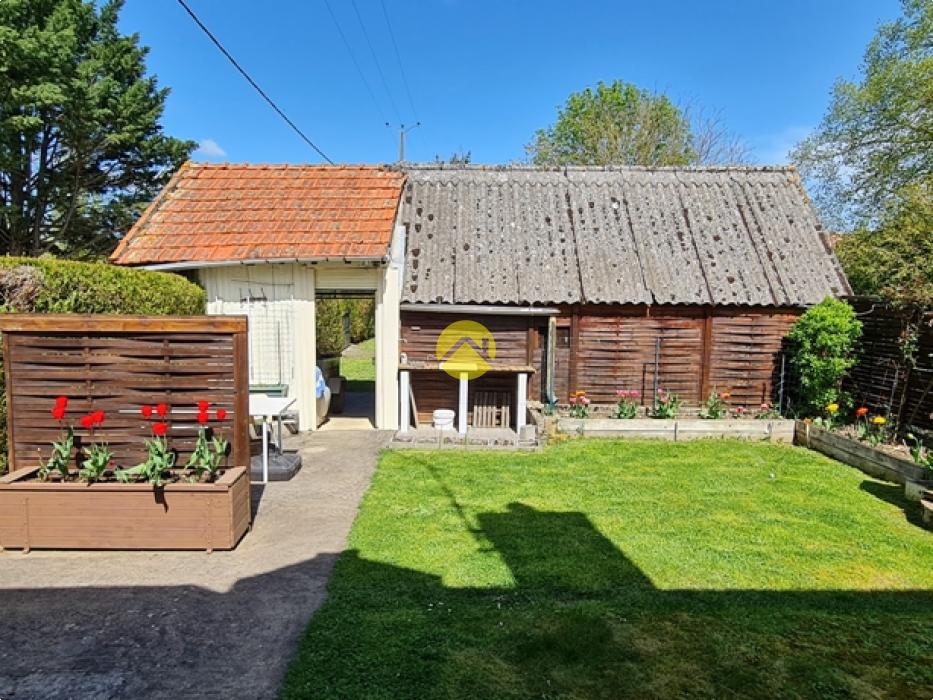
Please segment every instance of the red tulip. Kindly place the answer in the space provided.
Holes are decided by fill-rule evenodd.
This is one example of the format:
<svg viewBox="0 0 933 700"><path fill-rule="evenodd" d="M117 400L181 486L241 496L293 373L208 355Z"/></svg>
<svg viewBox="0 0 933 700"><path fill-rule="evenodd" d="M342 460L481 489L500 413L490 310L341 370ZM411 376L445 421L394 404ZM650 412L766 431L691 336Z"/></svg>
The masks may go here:
<svg viewBox="0 0 933 700"><path fill-rule="evenodd" d="M209 407L209 401L202 400L197 402L197 406L200 412L207 412Z"/></svg>
<svg viewBox="0 0 933 700"><path fill-rule="evenodd" d="M167 404L163 403L158 403L155 408L156 414L160 417L164 417L168 412L169 408Z"/></svg>
<svg viewBox="0 0 933 700"><path fill-rule="evenodd" d="M205 411L199 411L197 418L198 423L202 425L208 423L209 419L209 414Z"/></svg>
<svg viewBox="0 0 933 700"><path fill-rule="evenodd" d="M103 410L95 410L91 415L93 424L98 425L102 424L105 418L105 414Z"/></svg>
<svg viewBox="0 0 933 700"><path fill-rule="evenodd" d="M142 416L146 419L150 419L153 413L153 408L149 405L144 405L141 409Z"/></svg>
<svg viewBox="0 0 933 700"><path fill-rule="evenodd" d="M94 418L92 414L87 414L78 419L81 426L89 430L93 427L94 423Z"/></svg>
<svg viewBox="0 0 933 700"><path fill-rule="evenodd" d="M158 437L163 437L167 434L168 427L167 423L163 422L157 422L152 425L152 433Z"/></svg>
<svg viewBox="0 0 933 700"><path fill-rule="evenodd" d="M861 407L856 410L856 416L859 417L864 417L869 413L869 409L866 407Z"/></svg>
<svg viewBox="0 0 933 700"><path fill-rule="evenodd" d="M216 412L216 418L221 421L225 420L227 416L227 412L224 408L219 408Z"/></svg>
<svg viewBox="0 0 933 700"><path fill-rule="evenodd" d="M66 411L65 406L61 405L56 405L51 411L52 416L58 421L63 420Z"/></svg>
<svg viewBox="0 0 933 700"><path fill-rule="evenodd" d="M68 402L68 398L64 396L58 396L55 402L55 406L63 409L67 407Z"/></svg>

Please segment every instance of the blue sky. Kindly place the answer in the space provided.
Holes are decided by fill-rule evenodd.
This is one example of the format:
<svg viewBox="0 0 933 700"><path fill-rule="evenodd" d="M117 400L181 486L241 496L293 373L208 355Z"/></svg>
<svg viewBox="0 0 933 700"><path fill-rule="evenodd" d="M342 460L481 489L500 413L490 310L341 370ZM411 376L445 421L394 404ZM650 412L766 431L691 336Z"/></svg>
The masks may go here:
<svg viewBox="0 0 933 700"><path fill-rule="evenodd" d="M410 88L414 110L408 99L380 0L354 0L379 65L374 60L351 0L328 0L372 93L362 80L323 0L187 0L193 9L271 97L336 162L391 162L397 158L397 123L423 123L408 136L407 159L425 161L469 150L475 163L504 163L520 159L535 130L550 124L569 93L598 82L619 78L720 113L724 124L751 145L754 162L783 163L788 149L819 122L826 109L833 83L839 77L856 78L863 51L879 22L890 21L900 13L897 0L707 0L700 2L547 1L384 0ZM319 162L319 157L282 122L223 57L174 0L127 0L120 24L124 32L138 32L151 51L147 65L170 90L164 121L168 133L202 142L197 160L244 162Z"/></svg>

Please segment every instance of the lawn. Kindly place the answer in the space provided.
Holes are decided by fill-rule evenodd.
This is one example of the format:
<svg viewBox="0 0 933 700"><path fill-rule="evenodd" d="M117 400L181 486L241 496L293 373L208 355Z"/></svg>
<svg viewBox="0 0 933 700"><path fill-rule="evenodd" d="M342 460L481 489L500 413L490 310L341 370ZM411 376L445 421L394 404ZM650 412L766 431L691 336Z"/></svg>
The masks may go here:
<svg viewBox="0 0 933 700"><path fill-rule="evenodd" d="M454 698L803 697L822 698L933 697L933 534L919 527L896 486L872 480L856 470L800 448L722 441L688 443L573 441L535 453L469 452L387 452L383 458L330 584L328 600L313 619L284 681L283 698Z"/></svg>
<svg viewBox="0 0 933 700"><path fill-rule="evenodd" d="M341 358L341 374L347 378L348 382L347 391L352 392L373 392L375 385L375 367L374 363L375 349L375 339L371 338L348 348Z"/></svg>

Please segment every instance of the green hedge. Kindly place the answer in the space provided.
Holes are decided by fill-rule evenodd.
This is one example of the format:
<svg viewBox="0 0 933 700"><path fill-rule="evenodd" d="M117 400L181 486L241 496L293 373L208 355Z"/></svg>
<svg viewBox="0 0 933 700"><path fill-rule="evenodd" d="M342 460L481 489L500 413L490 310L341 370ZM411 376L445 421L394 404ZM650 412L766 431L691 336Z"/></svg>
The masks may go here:
<svg viewBox="0 0 933 700"><path fill-rule="evenodd" d="M370 299L319 299L316 304L316 321L317 355L324 357L339 355L345 348L344 316L349 315L349 342L358 343L373 337L375 333L374 320L374 301Z"/></svg>
<svg viewBox="0 0 933 700"><path fill-rule="evenodd" d="M116 267L106 263L87 263L59 260L52 258L28 258L0 257L0 313L86 313L164 315L193 315L203 313L205 308L205 293L200 287L175 274L155 272ZM6 391L0 391L0 474L6 470ZM0 362L0 382L2 382L2 362Z"/></svg>

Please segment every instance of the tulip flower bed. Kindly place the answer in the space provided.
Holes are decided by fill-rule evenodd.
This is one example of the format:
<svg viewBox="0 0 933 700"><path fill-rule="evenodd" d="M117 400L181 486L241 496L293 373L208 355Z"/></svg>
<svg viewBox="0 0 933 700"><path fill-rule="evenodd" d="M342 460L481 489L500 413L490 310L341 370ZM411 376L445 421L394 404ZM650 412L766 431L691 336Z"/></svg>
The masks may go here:
<svg viewBox="0 0 933 700"><path fill-rule="evenodd" d="M557 430L562 433L593 437L656 438L676 441L703 438L742 438L791 443L794 436L794 421L785 419L769 404L763 404L751 410L744 406L730 404L731 395L728 391L712 392L703 406L687 411L678 395L662 388L649 406L642 405L642 393L634 389L621 389L616 392L617 403L613 405L594 405L584 391L575 391L570 395L566 409L558 411Z"/></svg>
<svg viewBox="0 0 933 700"><path fill-rule="evenodd" d="M10 473L0 478L0 548L161 549L231 549L249 528L251 518L248 464L245 318L202 317L166 318L77 316L65 317L20 317L0 319L7 373L6 388L10 419Z"/></svg>

